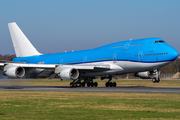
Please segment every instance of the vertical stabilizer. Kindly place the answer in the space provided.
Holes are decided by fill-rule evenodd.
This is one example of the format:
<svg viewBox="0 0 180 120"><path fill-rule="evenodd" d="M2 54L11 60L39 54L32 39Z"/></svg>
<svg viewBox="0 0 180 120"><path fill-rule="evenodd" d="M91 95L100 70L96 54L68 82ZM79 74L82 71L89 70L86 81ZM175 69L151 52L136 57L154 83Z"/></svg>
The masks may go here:
<svg viewBox="0 0 180 120"><path fill-rule="evenodd" d="M8 23L9 29L13 44L16 55L18 57L32 56L35 55L41 55L31 43L21 30L15 22L11 23Z"/></svg>

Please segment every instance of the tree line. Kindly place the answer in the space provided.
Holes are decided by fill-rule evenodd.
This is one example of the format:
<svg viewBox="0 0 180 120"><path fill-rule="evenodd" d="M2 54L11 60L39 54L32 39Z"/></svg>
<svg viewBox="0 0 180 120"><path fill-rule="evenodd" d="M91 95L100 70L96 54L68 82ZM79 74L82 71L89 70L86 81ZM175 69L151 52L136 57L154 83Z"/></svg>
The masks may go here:
<svg viewBox="0 0 180 120"><path fill-rule="evenodd" d="M12 61L14 57L15 58L17 56L13 55L8 55L10 54L2 55L0 53L0 60L3 60Z"/></svg>
<svg viewBox="0 0 180 120"><path fill-rule="evenodd" d="M177 59L170 64L162 68L161 69L161 73L176 73L180 71L180 57L177 58Z"/></svg>

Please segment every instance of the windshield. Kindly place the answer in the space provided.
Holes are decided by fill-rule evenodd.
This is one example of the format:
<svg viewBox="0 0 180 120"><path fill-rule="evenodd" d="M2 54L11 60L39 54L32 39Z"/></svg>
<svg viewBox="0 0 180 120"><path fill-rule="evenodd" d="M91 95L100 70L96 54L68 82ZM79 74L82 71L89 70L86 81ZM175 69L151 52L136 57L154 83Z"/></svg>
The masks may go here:
<svg viewBox="0 0 180 120"><path fill-rule="evenodd" d="M154 43L165 43L165 41L161 40L157 40L159 41L155 41Z"/></svg>

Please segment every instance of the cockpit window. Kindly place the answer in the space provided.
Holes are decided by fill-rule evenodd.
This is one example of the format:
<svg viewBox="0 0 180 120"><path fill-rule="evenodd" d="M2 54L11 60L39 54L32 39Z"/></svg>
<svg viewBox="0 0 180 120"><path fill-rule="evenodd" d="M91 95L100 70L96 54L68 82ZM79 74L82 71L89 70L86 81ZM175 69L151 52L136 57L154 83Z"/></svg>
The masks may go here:
<svg viewBox="0 0 180 120"><path fill-rule="evenodd" d="M165 41L161 40L157 41L153 42L155 43L165 43Z"/></svg>

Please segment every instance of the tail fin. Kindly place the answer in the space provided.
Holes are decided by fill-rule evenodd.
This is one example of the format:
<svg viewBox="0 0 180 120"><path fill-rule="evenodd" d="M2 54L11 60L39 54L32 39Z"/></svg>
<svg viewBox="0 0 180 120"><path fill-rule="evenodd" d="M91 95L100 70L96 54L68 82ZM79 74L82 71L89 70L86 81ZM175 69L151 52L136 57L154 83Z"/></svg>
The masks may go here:
<svg viewBox="0 0 180 120"><path fill-rule="evenodd" d="M16 55L18 57L32 56L35 55L41 55L31 43L21 30L15 22L11 23L8 23L9 29L13 44Z"/></svg>

